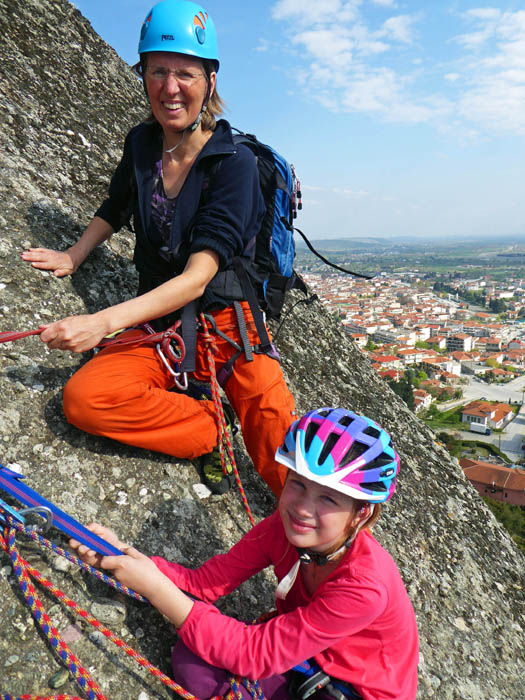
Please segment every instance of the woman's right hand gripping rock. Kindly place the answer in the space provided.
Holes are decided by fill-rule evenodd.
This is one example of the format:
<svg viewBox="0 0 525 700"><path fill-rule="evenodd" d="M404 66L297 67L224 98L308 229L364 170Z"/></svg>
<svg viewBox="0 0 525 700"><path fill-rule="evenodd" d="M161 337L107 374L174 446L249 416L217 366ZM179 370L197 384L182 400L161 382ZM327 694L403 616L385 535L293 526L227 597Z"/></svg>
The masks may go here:
<svg viewBox="0 0 525 700"><path fill-rule="evenodd" d="M31 248L21 253L22 259L30 263L32 267L43 270L51 271L57 277L62 277L73 274L76 270L78 266L75 265L71 256L67 251L57 251L45 248Z"/></svg>

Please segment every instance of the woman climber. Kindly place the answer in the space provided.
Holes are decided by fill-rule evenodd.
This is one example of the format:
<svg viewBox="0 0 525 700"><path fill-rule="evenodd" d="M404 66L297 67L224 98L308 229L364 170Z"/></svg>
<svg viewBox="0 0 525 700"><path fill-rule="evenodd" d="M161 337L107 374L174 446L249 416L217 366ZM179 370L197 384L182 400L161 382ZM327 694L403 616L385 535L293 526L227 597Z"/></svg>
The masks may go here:
<svg viewBox="0 0 525 700"><path fill-rule="evenodd" d="M225 292L224 280L233 274L234 260L248 258L265 210L254 156L246 146L234 144L229 123L220 118L223 103L217 92L218 52L214 22L201 6L184 0L164 0L153 7L142 25L138 50L140 59L135 68L142 79L151 110L151 117L128 132L120 162L111 180L109 194L78 241L64 252L32 247L21 255L35 268L52 271L57 278L74 273L92 250L133 218L136 237L134 261L139 273L138 297L94 313L74 316L44 325L40 338L48 347L81 353L96 347L104 337L126 328L120 338L128 339L143 333L132 329L145 322L162 331L182 316L184 338L197 384L210 382L204 329L197 320L201 311L209 314L216 349L215 362L218 374L224 368L232 371L223 388L240 422L246 448L258 472L277 495L281 491L285 472L272 458L295 415L294 403L274 353L259 352L259 338L251 311L242 294L232 298ZM195 461L202 478L212 491L220 494L229 488L232 476L224 473L218 458L216 411L213 401L197 399L175 387L174 375L154 346L140 344L104 348L71 377L64 389L63 407L68 421L85 431L144 448ZM218 177L206 177L219 158L221 162ZM250 356L241 354L234 360L237 347L248 347Z"/></svg>

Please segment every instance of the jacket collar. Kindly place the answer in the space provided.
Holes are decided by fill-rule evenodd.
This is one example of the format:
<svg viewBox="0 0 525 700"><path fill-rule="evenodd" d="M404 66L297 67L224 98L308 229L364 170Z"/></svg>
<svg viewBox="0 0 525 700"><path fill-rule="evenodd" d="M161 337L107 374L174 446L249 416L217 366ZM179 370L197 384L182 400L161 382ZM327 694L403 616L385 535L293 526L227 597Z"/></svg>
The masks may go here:
<svg viewBox="0 0 525 700"><path fill-rule="evenodd" d="M199 161L210 156L226 155L235 153L237 149L233 141L233 137L230 125L226 120L222 119L217 122L216 128L211 137L206 143L199 154L196 160Z"/></svg>

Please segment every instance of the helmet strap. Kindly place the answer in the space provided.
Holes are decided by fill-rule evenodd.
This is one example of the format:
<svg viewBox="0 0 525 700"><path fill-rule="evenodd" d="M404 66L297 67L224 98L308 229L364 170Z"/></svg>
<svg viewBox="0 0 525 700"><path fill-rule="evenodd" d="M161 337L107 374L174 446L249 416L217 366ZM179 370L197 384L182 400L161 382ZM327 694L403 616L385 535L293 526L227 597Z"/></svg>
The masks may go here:
<svg viewBox="0 0 525 700"><path fill-rule="evenodd" d="M315 564L318 566L324 566L348 549L354 538L357 533L356 530L343 544L343 545L334 552L330 554L325 554L302 548L297 548L297 553L298 551L300 561L306 564Z"/></svg>

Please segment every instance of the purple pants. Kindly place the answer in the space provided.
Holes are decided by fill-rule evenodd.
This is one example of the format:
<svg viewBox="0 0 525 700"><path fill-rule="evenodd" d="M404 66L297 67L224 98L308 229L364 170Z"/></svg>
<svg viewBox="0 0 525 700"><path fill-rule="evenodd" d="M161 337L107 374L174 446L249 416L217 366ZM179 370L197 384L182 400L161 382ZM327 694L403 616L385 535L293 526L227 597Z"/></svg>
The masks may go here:
<svg viewBox="0 0 525 700"><path fill-rule="evenodd" d="M174 680L185 689L201 700L206 700L216 695L222 696L226 694L230 688L229 678L232 676L231 672L212 666L193 653L179 639L172 650L172 664ZM288 691L288 680L286 674L277 674L259 681L264 696L269 700L291 700ZM241 686L241 692L245 700L251 700L251 696L245 688Z"/></svg>

